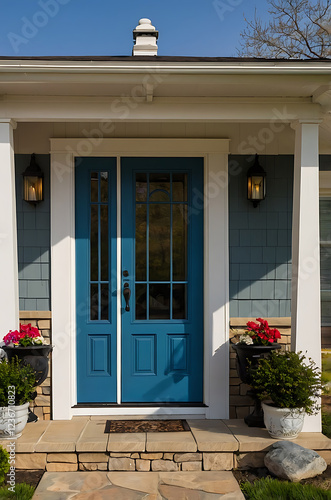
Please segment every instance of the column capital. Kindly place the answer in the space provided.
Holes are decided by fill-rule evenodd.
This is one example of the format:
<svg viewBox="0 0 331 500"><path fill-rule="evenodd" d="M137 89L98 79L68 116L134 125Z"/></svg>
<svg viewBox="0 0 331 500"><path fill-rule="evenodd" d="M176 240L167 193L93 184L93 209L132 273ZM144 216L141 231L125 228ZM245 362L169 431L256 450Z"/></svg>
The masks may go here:
<svg viewBox="0 0 331 500"><path fill-rule="evenodd" d="M16 129L17 127L17 123L14 119L6 118L0 118L0 124L3 123L7 123L12 126L13 129Z"/></svg>
<svg viewBox="0 0 331 500"><path fill-rule="evenodd" d="M320 119L314 119L308 118L306 119L298 119L291 122L290 123L291 128L295 130L301 125L308 124L314 124L318 125L322 123L323 123L324 120Z"/></svg>

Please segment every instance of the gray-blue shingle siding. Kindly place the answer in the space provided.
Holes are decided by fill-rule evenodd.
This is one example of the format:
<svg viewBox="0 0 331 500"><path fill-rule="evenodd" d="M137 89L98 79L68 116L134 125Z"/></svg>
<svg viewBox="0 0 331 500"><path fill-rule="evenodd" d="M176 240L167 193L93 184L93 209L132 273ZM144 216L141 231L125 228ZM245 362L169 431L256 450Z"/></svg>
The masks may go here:
<svg viewBox="0 0 331 500"><path fill-rule="evenodd" d="M19 286L19 306L20 310L47 311L51 309L50 300L50 156L45 154L36 154L36 160L44 174L44 201L35 206L23 201L23 179L22 174L30 162L31 155L27 154L15 154L16 193L17 219L18 254Z"/></svg>

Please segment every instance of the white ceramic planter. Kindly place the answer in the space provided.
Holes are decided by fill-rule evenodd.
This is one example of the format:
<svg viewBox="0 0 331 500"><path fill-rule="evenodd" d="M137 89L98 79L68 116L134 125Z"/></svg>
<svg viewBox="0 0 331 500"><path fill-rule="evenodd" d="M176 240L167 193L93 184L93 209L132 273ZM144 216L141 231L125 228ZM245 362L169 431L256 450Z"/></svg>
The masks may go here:
<svg viewBox="0 0 331 500"><path fill-rule="evenodd" d="M295 439L301 431L304 423L305 411L301 409L278 408L262 402L262 406L264 413L264 423L271 437L277 439Z"/></svg>
<svg viewBox="0 0 331 500"><path fill-rule="evenodd" d="M23 430L28 420L28 416L29 402L25 403L25 404L18 406L0 407L0 439L12 439L21 436Z"/></svg>

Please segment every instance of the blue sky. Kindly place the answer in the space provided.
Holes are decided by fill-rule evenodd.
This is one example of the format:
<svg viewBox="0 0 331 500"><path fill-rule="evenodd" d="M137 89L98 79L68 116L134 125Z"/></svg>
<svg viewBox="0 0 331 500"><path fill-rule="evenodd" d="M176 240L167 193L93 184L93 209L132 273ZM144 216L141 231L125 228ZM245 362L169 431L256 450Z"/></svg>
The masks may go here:
<svg viewBox="0 0 331 500"><path fill-rule="evenodd" d="M237 56L236 49L239 45L239 35L244 25L244 14L249 18L253 18L255 7L263 17L267 12L267 0L163 0L121 0L2 0L0 24L0 55L12 56L45 55L131 55L132 47L132 32L141 17L148 17L159 31L159 55L180 56Z"/></svg>

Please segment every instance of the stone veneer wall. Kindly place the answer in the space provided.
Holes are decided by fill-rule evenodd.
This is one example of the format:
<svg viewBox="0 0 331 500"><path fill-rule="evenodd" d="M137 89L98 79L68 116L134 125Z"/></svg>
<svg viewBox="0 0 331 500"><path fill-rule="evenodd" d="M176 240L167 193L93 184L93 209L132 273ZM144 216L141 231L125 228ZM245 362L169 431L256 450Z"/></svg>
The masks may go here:
<svg viewBox="0 0 331 500"><path fill-rule="evenodd" d="M51 420L51 379L50 375L51 371L51 353L49 356L49 371L48 376L42 384L36 388L37 392L37 396L35 399L34 403L31 404L31 408L36 415L38 416L39 420ZM47 344L51 344L51 311L20 311L20 322L24 324L31 323L32 326L36 326L40 331L42 335L45 339Z"/></svg>
<svg viewBox="0 0 331 500"><path fill-rule="evenodd" d="M228 452L211 453L207 452L193 452L189 453L159 452L150 453L146 452L128 452L124 453L106 452L101 452L97 453L93 452L49 453L17 453L15 465L16 469L40 469L52 472L95 471L117 471L160 472L199 471L214 471L231 470L237 467L239 463L238 457L233 451ZM243 455L243 460L242 464L246 465L247 459ZM262 460L258 463L262 466Z"/></svg>
<svg viewBox="0 0 331 500"><path fill-rule="evenodd" d="M241 419L251 413L254 404L252 398L247 393L251 387L242 382L238 376L236 368L236 354L232 347L230 341L230 394L229 398L230 402L230 409L229 418L237 418ZM279 330L281 334L281 340L279 341L282 350L290 350L291 338L291 318L284 317L286 318L266 318L270 326ZM245 328L247 321L255 321L257 318L230 318L230 339L237 333L244 333Z"/></svg>

